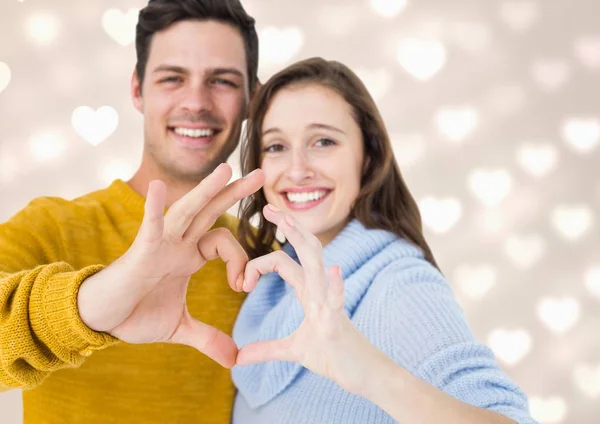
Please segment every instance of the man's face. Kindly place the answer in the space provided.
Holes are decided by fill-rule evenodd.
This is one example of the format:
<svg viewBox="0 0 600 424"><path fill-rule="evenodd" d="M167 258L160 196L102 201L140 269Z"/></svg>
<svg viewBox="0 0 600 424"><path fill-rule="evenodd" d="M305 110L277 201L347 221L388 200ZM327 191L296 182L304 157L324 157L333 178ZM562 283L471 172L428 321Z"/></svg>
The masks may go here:
<svg viewBox="0 0 600 424"><path fill-rule="evenodd" d="M141 88L136 74L132 81L132 94L135 107L144 114L144 161L151 163L141 166L151 166L174 179L197 181L212 171L217 164L225 161L237 145L248 101L248 79L243 39L238 30L231 26L213 21L182 21L154 35L149 51L145 77Z"/></svg>

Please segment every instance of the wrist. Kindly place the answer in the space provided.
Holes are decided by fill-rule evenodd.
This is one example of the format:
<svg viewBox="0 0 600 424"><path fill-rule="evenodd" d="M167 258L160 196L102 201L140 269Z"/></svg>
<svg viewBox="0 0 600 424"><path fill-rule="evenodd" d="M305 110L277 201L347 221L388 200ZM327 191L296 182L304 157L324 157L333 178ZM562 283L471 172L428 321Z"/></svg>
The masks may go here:
<svg viewBox="0 0 600 424"><path fill-rule="evenodd" d="M407 371L382 352L374 347L369 363L371 364L368 376L361 388L359 395L375 403L380 403L387 394L401 392L405 384L406 375Z"/></svg>
<svg viewBox="0 0 600 424"><path fill-rule="evenodd" d="M140 297L135 293L138 291L129 279L127 271L123 263L118 260L112 264L96 274L90 276L82 283L77 296L77 304L80 318L84 324L94 331L99 332L108 332L122 322L131 312L132 306L136 303L132 301L133 297Z"/></svg>

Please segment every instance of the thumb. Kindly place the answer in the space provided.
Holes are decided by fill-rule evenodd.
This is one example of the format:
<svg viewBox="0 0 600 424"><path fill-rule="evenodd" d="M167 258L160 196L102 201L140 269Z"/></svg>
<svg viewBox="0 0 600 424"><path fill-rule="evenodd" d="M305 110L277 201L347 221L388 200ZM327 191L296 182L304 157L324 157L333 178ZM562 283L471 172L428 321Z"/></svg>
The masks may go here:
<svg viewBox="0 0 600 424"><path fill-rule="evenodd" d="M291 347L293 343L293 334L285 338L277 340L273 340L254 342L242 347L239 351L237 358L237 365L246 365L263 362L277 360L281 361L298 362Z"/></svg>
<svg viewBox="0 0 600 424"><path fill-rule="evenodd" d="M172 343L186 345L194 348L211 358L225 368L232 368L235 364L238 351L237 346L231 337L219 330L192 317L186 309L183 314L180 322L177 328L168 341Z"/></svg>

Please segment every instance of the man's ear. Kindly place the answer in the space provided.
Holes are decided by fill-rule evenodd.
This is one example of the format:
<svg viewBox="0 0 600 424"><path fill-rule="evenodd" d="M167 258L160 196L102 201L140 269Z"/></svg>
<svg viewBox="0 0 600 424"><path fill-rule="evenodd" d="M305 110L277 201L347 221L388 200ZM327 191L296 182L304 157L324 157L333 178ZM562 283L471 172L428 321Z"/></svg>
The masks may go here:
<svg viewBox="0 0 600 424"><path fill-rule="evenodd" d="M138 77L137 70L134 69L131 80L131 94L132 102L135 108L141 113L143 113L143 102L141 82L140 82Z"/></svg>

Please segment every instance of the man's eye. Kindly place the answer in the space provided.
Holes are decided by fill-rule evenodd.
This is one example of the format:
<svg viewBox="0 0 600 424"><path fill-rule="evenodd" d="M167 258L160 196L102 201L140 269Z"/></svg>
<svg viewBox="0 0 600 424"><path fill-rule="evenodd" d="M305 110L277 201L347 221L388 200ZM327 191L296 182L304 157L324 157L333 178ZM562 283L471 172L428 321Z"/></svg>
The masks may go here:
<svg viewBox="0 0 600 424"><path fill-rule="evenodd" d="M162 79L161 82L180 82L182 81L181 77L175 76L170 76L172 77L167 77Z"/></svg>
<svg viewBox="0 0 600 424"><path fill-rule="evenodd" d="M230 86L233 87L237 87L237 84L229 80L225 79L216 79L215 81L217 84Z"/></svg>

